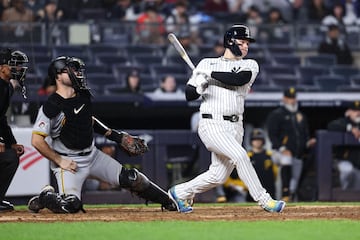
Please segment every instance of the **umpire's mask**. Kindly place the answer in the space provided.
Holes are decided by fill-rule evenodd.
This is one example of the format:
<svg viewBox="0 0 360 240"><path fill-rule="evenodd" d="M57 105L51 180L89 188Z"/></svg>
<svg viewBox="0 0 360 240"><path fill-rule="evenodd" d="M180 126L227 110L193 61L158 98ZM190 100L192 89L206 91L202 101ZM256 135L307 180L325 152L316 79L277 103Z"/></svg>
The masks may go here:
<svg viewBox="0 0 360 240"><path fill-rule="evenodd" d="M21 88L21 91L24 98L26 98L26 91L25 80L26 72L28 68L27 65L29 61L27 55L24 53L20 51L16 50L11 52L11 57L9 61L8 60L8 64L11 70L12 76L13 79L17 81Z"/></svg>

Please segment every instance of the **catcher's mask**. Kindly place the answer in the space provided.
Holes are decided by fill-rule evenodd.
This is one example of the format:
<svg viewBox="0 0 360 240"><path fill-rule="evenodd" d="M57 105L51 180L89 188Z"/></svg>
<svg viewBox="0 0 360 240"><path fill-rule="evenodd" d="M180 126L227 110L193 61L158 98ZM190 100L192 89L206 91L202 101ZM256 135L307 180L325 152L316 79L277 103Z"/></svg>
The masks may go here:
<svg viewBox="0 0 360 240"><path fill-rule="evenodd" d="M84 90L90 90L88 87L85 75L85 66L84 62L80 59L75 57L60 56L51 62L48 69L48 74L50 79L55 82L57 74L64 73L64 72L68 73L70 79L72 83L72 87L77 91Z"/></svg>
<svg viewBox="0 0 360 240"><path fill-rule="evenodd" d="M18 50L11 52L11 57L9 61L8 60L8 64L10 67L13 79L17 80L21 88L21 91L24 98L26 98L26 91L25 80L26 72L28 68L27 65L29 61L27 55L24 53Z"/></svg>
<svg viewBox="0 0 360 240"><path fill-rule="evenodd" d="M237 56L242 56L242 53L237 44L235 39L240 39L247 40L250 42L255 42L255 39L250 36L250 31L248 27L244 25L238 24L239 25L234 25L228 29L224 35L224 39L223 43L225 48L229 48L234 55Z"/></svg>

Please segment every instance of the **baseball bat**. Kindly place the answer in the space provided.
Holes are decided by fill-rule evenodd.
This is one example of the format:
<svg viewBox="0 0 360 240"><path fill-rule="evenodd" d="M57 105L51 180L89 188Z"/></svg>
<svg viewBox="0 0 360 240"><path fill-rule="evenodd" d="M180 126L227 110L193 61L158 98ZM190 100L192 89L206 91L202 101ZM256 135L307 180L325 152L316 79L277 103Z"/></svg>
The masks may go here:
<svg viewBox="0 0 360 240"><path fill-rule="evenodd" d="M192 70L196 68L195 67L193 63L182 45L181 44L174 33L169 33L168 35L168 39L170 42L175 48L180 55L181 57Z"/></svg>

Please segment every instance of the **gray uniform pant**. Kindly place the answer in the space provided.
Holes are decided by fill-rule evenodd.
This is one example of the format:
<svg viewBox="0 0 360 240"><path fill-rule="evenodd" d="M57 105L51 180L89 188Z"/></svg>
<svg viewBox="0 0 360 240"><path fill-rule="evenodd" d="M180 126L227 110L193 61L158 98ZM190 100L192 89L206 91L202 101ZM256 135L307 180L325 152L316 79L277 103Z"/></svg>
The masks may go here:
<svg viewBox="0 0 360 240"><path fill-rule="evenodd" d="M96 148L94 148L90 154L86 156L71 156L67 157L77 162L78 167L76 173L72 173L69 171L64 170L52 164L52 170L56 178L60 194L71 194L75 195L81 200L81 193L84 182L89 176L98 178L109 183L113 185L119 185L119 177L122 167L122 166L119 162L103 152Z"/></svg>

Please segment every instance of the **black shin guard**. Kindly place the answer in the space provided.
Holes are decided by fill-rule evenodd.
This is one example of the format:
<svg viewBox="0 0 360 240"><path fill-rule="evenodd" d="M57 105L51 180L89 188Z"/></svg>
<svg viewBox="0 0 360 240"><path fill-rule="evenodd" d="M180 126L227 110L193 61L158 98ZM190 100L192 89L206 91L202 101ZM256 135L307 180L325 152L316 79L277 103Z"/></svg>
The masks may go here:
<svg viewBox="0 0 360 240"><path fill-rule="evenodd" d="M61 195L58 193L50 192L46 192L41 194L40 193L39 200L40 204L55 213L76 213L80 211L80 210L84 212L83 205L80 199L74 195Z"/></svg>
<svg viewBox="0 0 360 240"><path fill-rule="evenodd" d="M169 197L167 193L157 185L151 181L143 174L136 169L129 169L123 168L119 177L120 185L123 188L127 189L138 196L146 200L146 204L149 201L156 203L160 203L166 210L172 211L176 211L177 209L173 201Z"/></svg>

